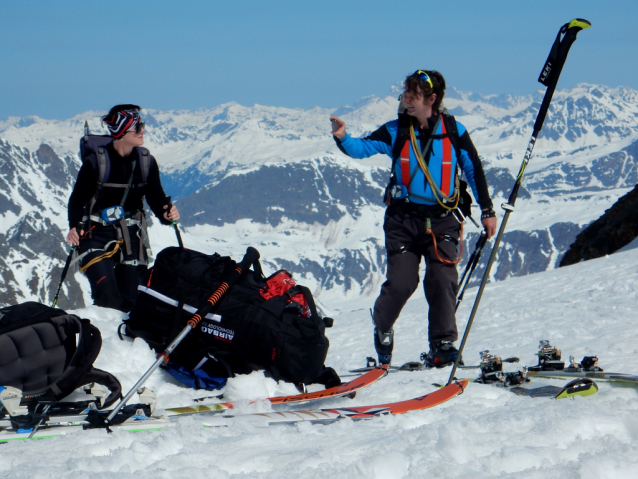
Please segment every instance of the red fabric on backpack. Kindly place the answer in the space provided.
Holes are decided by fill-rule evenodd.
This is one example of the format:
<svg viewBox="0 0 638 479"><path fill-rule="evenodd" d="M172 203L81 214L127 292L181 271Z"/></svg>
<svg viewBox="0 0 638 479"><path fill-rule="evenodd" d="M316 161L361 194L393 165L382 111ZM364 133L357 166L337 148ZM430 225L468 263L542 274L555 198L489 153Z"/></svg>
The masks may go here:
<svg viewBox="0 0 638 479"><path fill-rule="evenodd" d="M266 300L274 297L283 295L291 289L296 286L296 282L292 279L292 275L287 270L279 270L268 278L266 279L267 285L260 290L260 296ZM307 301L303 293L299 292L288 299L288 303L297 303L301 308L300 315L308 318L312 315Z"/></svg>

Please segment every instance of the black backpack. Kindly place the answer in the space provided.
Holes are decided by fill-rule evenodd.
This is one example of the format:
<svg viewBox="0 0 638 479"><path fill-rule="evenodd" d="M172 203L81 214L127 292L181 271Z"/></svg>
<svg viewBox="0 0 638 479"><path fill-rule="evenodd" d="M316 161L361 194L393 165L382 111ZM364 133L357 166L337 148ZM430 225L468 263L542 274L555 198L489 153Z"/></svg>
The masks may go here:
<svg viewBox="0 0 638 479"><path fill-rule="evenodd" d="M121 397L121 386L118 380L110 373L97 369L92 366L100 351L102 342L100 331L88 320L36 302L27 302L17 305L0 308L0 386L12 386L22 391L22 397L27 400L31 399L37 402L38 398L52 399L57 401L67 396L79 387L91 383L95 383L108 387L110 394L101 406L105 409Z"/></svg>
<svg viewBox="0 0 638 479"><path fill-rule="evenodd" d="M86 130L80 141L80 157L83 162L91 158L95 158L96 163L92 166L98 170L98 179L96 191L87 206L87 216L90 215L103 187L127 188L126 191L128 191L127 185L108 183L110 172L110 161L109 156L105 147L114 140L112 137L107 135L91 135ZM138 153L142 175L142 184L146 183L149 174L151 162L149 149L141 147L135 147ZM94 156L90 155L94 152Z"/></svg>
<svg viewBox="0 0 638 479"><path fill-rule="evenodd" d="M311 292L300 285L286 294L265 300L259 293L268 285L258 261L222 297L212 310L180 344L170 356L172 366L190 371L203 369L211 377L226 378L256 370L263 370L276 380L283 380L298 384L338 384L340 380L333 369L323 366L330 344L325 335L326 322L318 315ZM142 284L134 307L125 323L125 333L132 337L141 337L158 352L162 352L235 267L235 263L231 258L205 254L176 247L169 247L160 252ZM291 296L301 292L309 305L309 318L301 314L297 303L289 301Z"/></svg>

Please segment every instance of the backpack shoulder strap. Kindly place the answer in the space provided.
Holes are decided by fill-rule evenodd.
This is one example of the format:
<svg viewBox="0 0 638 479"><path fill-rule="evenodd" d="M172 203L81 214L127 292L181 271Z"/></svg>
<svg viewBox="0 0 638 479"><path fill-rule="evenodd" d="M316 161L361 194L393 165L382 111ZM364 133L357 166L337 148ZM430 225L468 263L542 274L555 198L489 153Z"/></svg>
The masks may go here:
<svg viewBox="0 0 638 479"><path fill-rule="evenodd" d="M91 324L88 319L81 319L73 314L61 317L52 318L52 322L57 323L58 327L66 329L70 337L74 339L77 333L77 346L73 355L67 359L67 364L64 373L54 382L48 386L51 391L58 400L63 398L77 388L91 382L95 382L108 388L111 393L105 402L104 407L114 403L121 395L121 386L118 380L110 374L92 367L100 352L102 343L101 333L98 328Z"/></svg>
<svg viewBox="0 0 638 479"><path fill-rule="evenodd" d="M392 146L392 162L389 182L388 187L391 187L397 183L396 174L395 175L396 163L401 156L401 152L406 142L409 141L410 116L405 113L399 113L398 118L397 132L396 135L395 140ZM383 197L387 199L388 192L386 187L386 192Z"/></svg>
<svg viewBox="0 0 638 479"><path fill-rule="evenodd" d="M460 138L458 133L458 129L456 120L454 116L448 114L446 109L442 115L446 130L448 134L454 148L456 155L458 161L460 161Z"/></svg>
<svg viewBox="0 0 638 479"><path fill-rule="evenodd" d="M401 151L406 141L410 140L409 139L410 118L406 113L401 113L398 117L398 124L396 137L394 142L392 151L393 165L400 156L401 155Z"/></svg>
<svg viewBox="0 0 638 479"><path fill-rule="evenodd" d="M142 175L142 183L146 183L149 173L150 169L151 161L150 153L148 149L140 147L138 149L140 160L140 164Z"/></svg>
<svg viewBox="0 0 638 479"><path fill-rule="evenodd" d="M100 190L102 186L108 179L110 172L110 164L109 157L107 153L105 148L100 147L96 150L98 173L98 188L96 194Z"/></svg>
<svg viewBox="0 0 638 479"><path fill-rule="evenodd" d="M104 184L108 179L110 172L110 164L109 157L104 147L99 147L95 150L98 170L98 179L95 191L91 199L86 207L85 213L83 221L88 220L93 211L93 209L99 198Z"/></svg>

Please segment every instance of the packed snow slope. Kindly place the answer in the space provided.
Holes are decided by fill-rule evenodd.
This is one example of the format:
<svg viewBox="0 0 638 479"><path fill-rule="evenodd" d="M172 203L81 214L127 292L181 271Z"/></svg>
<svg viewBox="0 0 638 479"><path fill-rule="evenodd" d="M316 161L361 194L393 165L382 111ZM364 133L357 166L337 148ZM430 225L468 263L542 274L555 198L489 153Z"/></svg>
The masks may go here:
<svg viewBox="0 0 638 479"><path fill-rule="evenodd" d="M396 479L401 478L637 478L638 390L599 383L600 393L591 397L561 400L525 398L493 386L470 384L463 395L433 409L359 422L345 420L329 425L304 424L280 427L259 427L236 423L224 428L202 428L203 419L187 418L160 431L133 433L116 430L112 435L100 430L82 431L62 437L33 441L18 441L0 446L0 477L20 479L93 477L97 478L278 478L322 479L329 477ZM563 350L563 357L597 355L606 371L638 373L638 331L635 326L638 294L637 248L607 257L564 268L488 284L465 351L465 363L478 363L479 351L487 349L503 357L519 356L523 365L533 365L539 340L547 339ZM342 373L359 366L373 353L372 330L367 309L371 301L325 304L335 315L335 326L328 331L331 343L327 364ZM144 343L119 341L115 332L121 316L113 311L91 307L76 312L93 320L103 332L104 346L96 365L115 374L128 390L155 358ZM446 382L450 368L442 370L392 374L357 394L356 399L329 399L318 405L324 407L377 404L414 397L434 390L433 382ZM405 308L396 326L395 364L415 360L426 347L426 303L418 292ZM225 392L225 399L247 399L294 391L290 385L277 385L258 373L230 380ZM172 382L162 370L150 378L148 385L158 393L160 408L188 404L203 393L189 390ZM458 313L460 328L465 326L476 290L471 290ZM464 369L460 375L473 376L476 372ZM253 409L268 409L262 402Z"/></svg>

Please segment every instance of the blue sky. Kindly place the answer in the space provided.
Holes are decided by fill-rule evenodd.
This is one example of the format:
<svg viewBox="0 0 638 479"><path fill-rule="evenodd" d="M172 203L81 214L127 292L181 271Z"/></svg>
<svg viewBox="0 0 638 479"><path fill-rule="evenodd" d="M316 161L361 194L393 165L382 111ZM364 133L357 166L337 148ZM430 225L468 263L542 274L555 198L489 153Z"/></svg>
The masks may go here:
<svg viewBox="0 0 638 479"><path fill-rule="evenodd" d="M543 88L536 80L560 26L575 17L589 19L593 27L580 33L561 76L559 88L569 88L581 82L638 88L638 30L635 25L638 1L617 0L611 5L599 0L473 1L391 0L255 1L251 0L217 1L114 0L110 1L34 0L0 0L0 46L0 118L31 115L62 120L88 110L105 110L117 103L136 103L147 109L197 109L234 101L247 106L255 104L300 108L342 106L368 95L381 95L417 68L436 69L444 73L449 87L486 94L501 93L524 95Z"/></svg>

